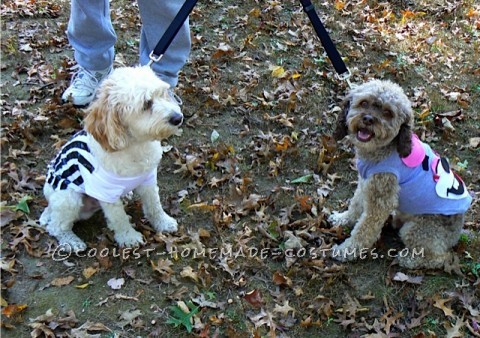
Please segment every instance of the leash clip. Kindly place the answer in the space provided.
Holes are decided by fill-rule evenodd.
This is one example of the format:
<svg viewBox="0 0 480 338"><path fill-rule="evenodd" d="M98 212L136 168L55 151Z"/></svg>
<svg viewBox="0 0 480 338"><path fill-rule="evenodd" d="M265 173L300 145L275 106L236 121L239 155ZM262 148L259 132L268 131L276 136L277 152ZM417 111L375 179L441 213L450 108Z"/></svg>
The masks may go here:
<svg viewBox="0 0 480 338"><path fill-rule="evenodd" d="M341 74L336 74L336 75L339 80L347 82L348 85L350 89L352 89L354 85L350 82L350 77L351 79L352 74L349 68L347 68L347 71Z"/></svg>
<svg viewBox="0 0 480 338"><path fill-rule="evenodd" d="M154 51L153 51L149 54L149 58L150 60L147 65L147 66L151 66L155 61L155 63L159 61L160 61L163 56L163 54L162 54L158 56L154 54Z"/></svg>

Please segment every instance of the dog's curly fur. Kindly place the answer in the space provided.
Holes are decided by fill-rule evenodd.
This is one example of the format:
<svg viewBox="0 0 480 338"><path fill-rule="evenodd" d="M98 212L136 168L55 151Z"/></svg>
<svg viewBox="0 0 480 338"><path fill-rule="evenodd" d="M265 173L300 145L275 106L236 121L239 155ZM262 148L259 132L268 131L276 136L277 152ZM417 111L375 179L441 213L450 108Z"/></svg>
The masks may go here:
<svg viewBox="0 0 480 338"><path fill-rule="evenodd" d="M361 249L371 249L380 236L382 228L390 215L396 214L394 224L402 224L399 235L409 251L423 252L423 255L402 257L398 257L400 265L407 268L441 268L454 257L450 250L458 241L464 221L464 213L449 216L436 214L414 215L401 214L396 210L398 203L399 184L395 175L390 173L378 173L364 180L359 174L358 186L346 212L333 212L328 219L335 226L354 226L350 237L341 244L333 246L332 251L338 253L332 257L341 260L354 260ZM338 140L348 135L355 148L357 157L366 160L376 162L383 160L396 150L402 158L408 156L411 151L411 131L413 124L413 116L410 101L399 86L389 81L372 80L351 90L344 101L345 111L339 115L337 128L334 135Z"/></svg>
<svg viewBox="0 0 480 338"><path fill-rule="evenodd" d="M85 128L90 139L91 153L106 171L121 177L137 176L155 170L158 166L162 156L162 148L160 141L178 132L183 116L178 105L172 103L168 93L169 86L158 78L149 67L122 67L114 70L112 74L102 82L97 92L97 97L86 111ZM58 239L60 245L68 245L73 251L85 250L87 245L71 230L75 221L88 218L101 207L105 215L108 227L114 231L114 238L120 246L135 246L143 243L142 234L133 229L120 199L113 203L104 202L70 189L56 190L47 182L44 187L44 193L49 204L41 215L40 224L45 227L50 234ZM155 230L172 232L177 230L177 222L162 210L157 185L139 186L135 191L142 200L144 213Z"/></svg>

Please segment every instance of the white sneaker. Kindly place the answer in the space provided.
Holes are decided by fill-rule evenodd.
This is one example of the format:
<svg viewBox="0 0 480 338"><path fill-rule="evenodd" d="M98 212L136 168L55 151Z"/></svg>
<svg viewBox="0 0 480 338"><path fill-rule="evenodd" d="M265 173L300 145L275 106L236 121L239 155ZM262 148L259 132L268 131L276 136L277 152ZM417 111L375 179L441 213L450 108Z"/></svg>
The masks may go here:
<svg viewBox="0 0 480 338"><path fill-rule="evenodd" d="M85 107L94 99L96 90L101 82L112 72L112 67L99 71L90 71L78 65L71 68L74 69L78 69L73 76L70 86L65 91L62 96L62 100L65 102L72 102L74 106Z"/></svg>

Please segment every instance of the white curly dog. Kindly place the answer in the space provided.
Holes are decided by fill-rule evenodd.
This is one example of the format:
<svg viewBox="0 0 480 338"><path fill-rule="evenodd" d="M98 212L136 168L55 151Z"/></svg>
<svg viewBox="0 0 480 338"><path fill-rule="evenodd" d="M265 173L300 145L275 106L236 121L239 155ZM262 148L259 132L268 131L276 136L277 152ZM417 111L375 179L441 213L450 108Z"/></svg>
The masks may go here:
<svg viewBox="0 0 480 338"><path fill-rule="evenodd" d="M88 109L84 124L85 128L68 141L49 165L44 191L48 204L40 218L40 224L63 245L68 245L72 251L86 250L86 245L72 230L75 221L88 218L101 208L106 218L108 227L114 231L114 237L119 246L135 246L144 243L143 235L133 228L124 209L121 197L132 191L139 195L142 201L144 214L156 231L173 232L177 230L177 221L164 212L160 200L157 182L157 169L163 153L160 141L178 132L183 120L183 116L178 105L172 102L168 92L169 86L157 77L149 67L123 67L115 70L99 87L97 97Z"/></svg>

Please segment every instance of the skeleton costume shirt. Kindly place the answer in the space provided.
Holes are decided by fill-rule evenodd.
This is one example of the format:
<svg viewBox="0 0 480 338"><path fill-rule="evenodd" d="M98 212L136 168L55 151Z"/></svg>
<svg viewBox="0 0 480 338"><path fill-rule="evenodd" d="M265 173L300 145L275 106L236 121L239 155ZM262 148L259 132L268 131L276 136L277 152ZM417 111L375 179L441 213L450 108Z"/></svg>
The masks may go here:
<svg viewBox="0 0 480 338"><path fill-rule="evenodd" d="M86 194L100 201L110 203L114 203L121 197L138 187L157 184L157 167L150 172L137 176L129 177L121 176L105 171L91 152L89 144L92 138L87 132L83 130L76 134L65 144L57 155L51 162L48 167L46 182L51 185L54 190L62 190L71 189L77 192Z"/></svg>
<svg viewBox="0 0 480 338"><path fill-rule="evenodd" d="M447 160L438 156L429 145L421 142L416 134L412 134L412 151L409 156L403 158L395 151L385 159L379 162L375 162L357 159L357 168L362 178L366 179L377 173L390 173L396 176L400 186L398 211L414 215L425 214L434 214L451 215L465 213L473 200L462 180L451 170Z"/></svg>

